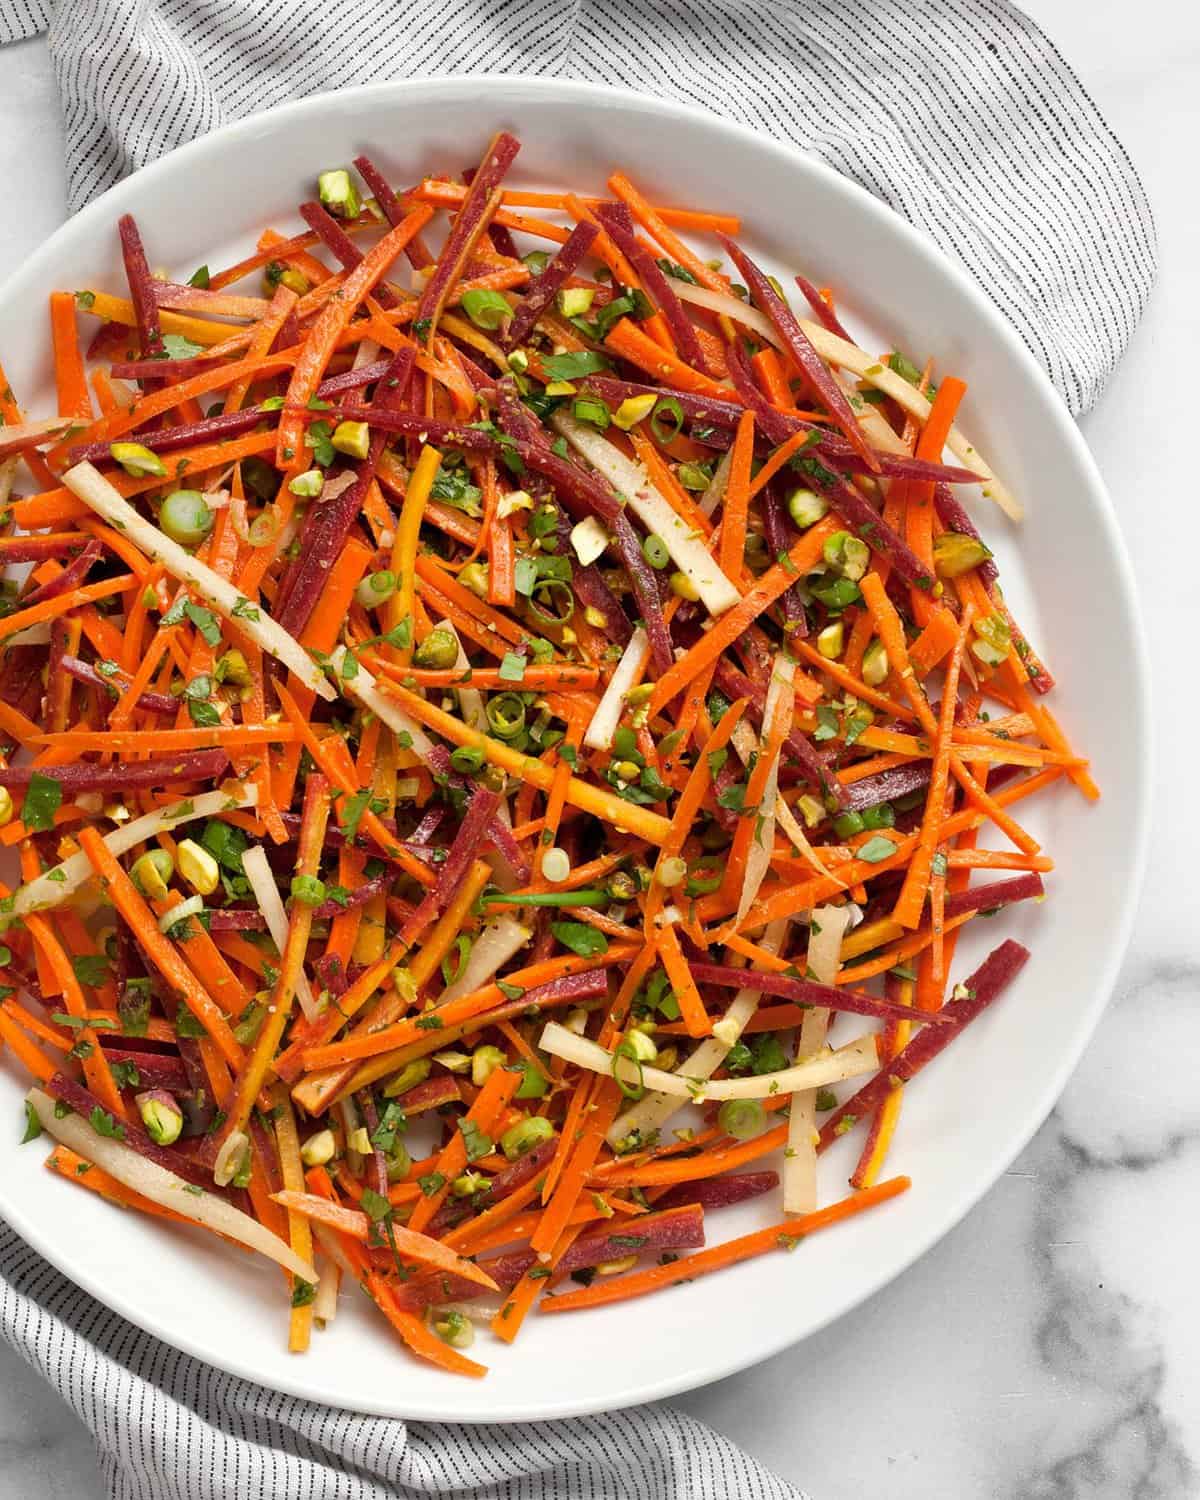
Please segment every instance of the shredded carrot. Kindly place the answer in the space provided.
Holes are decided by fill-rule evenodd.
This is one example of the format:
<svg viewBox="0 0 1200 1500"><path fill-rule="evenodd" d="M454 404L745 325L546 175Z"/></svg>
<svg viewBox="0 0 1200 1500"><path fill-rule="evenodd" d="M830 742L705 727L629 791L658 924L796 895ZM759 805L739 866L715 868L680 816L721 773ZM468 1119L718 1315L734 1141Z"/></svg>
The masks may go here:
<svg viewBox="0 0 1200 1500"><path fill-rule="evenodd" d="M50 296L50 308L59 414L90 422L92 415L92 408L82 354L77 336L75 299L70 293L56 292Z"/></svg>
<svg viewBox="0 0 1200 1500"><path fill-rule="evenodd" d="M801 1215L665 1265L598 1282L583 1291L562 1293L542 1303L543 1311L562 1312L619 1302L716 1271L774 1249L794 1249L805 1235L827 1228L906 1191L911 1184L907 1177L897 1177L809 1214Z"/></svg>
<svg viewBox="0 0 1200 1500"><path fill-rule="evenodd" d="M741 574L746 536L750 481L755 429L753 412L746 411L740 418L732 451L732 461L723 504L719 560L726 577L737 578Z"/></svg>
<svg viewBox="0 0 1200 1500"><path fill-rule="evenodd" d="M658 712L681 690L746 631L748 626L785 592L797 575L806 572L822 554L825 540L837 530L835 523L826 518L811 528L790 549L785 560L772 566L738 604L724 614L696 645L662 675L650 700L650 712Z"/></svg>
<svg viewBox="0 0 1200 1500"><path fill-rule="evenodd" d="M982 468L955 422L966 386L928 365L916 388L932 398L923 422L887 402L850 423L840 391L847 363L770 339L745 347L716 251L763 293L732 214L655 206L617 169L605 198L503 185L517 140L503 131L466 182L425 174L399 195L365 157L361 213L252 230L256 251L198 285L143 284L161 251L122 221L131 295L49 293L50 413L26 417L0 370L0 418L34 491L6 499L0 563L20 579L0 628L0 848L16 849L21 876L0 946L0 1046L51 1093L87 1087L79 1118L142 1151L130 1100L159 1086L214 1113L208 1132L153 1147L188 1180L234 1190L288 1262L279 1302L293 1352L309 1350L330 1261L413 1356L455 1376L487 1373L457 1349L459 1294L499 1293L492 1331L511 1342L529 1314L617 1303L751 1258L895 1197L908 1179L879 1182L895 1149L910 1076L996 988L958 973L958 935L983 912L1054 896L1055 862L1016 818L1069 783L1095 798L1089 765L1057 723L1053 681L1011 615L989 567L910 589L893 536L934 576L944 548L934 495L945 449ZM814 1005L843 1015L850 1049L812 1057L834 1082L861 1067L864 1135L852 1197L733 1240L695 1203L660 1211L666 1193L786 1158L788 1088L775 1064ZM800 455L841 474L847 437L869 479L843 474L885 522L863 556L835 538L846 519L830 513L796 535L775 493ZM86 454L145 526L173 532L194 515L193 556L234 591L217 611L201 579L182 584L58 480ZM806 977L804 916L828 901L854 903L866 917L840 934L827 991ZM49 1168L131 1210L172 1218L72 1152L56 1146ZM577 1289L564 1278L607 1239L647 1252L642 1264ZM632 1222L650 1212L708 1248L657 1264ZM299 681L272 664L281 626L320 671ZM559 436L549 409L560 399L591 431L586 460ZM720 1100L758 1098L765 1128L740 1140ZM694 1059L717 1099L699 1113L682 1086ZM421 1115L437 1132L423 1157L404 1124ZM512 233L549 245L545 263L514 253ZM714 615L699 582L715 572L729 585ZM798 279L821 324L835 300ZM160 333L195 346L150 363ZM750 1015L739 997L754 974L768 989ZM116 928L101 948L92 912L100 900ZM625 254L601 223L635 222ZM266 295L234 284L267 266ZM1006 942L987 964L1020 965ZM928 467L895 477L904 453ZM668 298L643 253L678 290Z"/></svg>
<svg viewBox="0 0 1200 1500"><path fill-rule="evenodd" d="M668 384L684 392L707 395L711 398L742 403L735 392L690 366L642 332L639 326L627 318L622 318L614 325L605 338L606 347L654 377L655 381Z"/></svg>

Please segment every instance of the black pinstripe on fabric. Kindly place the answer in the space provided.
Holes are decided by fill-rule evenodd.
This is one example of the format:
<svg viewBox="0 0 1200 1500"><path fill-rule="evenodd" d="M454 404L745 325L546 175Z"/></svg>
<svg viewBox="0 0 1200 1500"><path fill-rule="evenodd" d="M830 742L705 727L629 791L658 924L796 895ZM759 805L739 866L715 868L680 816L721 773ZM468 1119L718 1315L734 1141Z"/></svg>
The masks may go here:
<svg viewBox="0 0 1200 1500"><path fill-rule="evenodd" d="M648 1408L551 1424L492 1426L410 1424L314 1405L216 1370L161 1343L94 1300L46 1264L6 1226L0 1224L0 1336L57 1390L96 1436L103 1480L113 1500L413 1500L450 1493L475 1500L741 1500L805 1500L801 1492L768 1472L720 1434L670 1408Z"/></svg>
<svg viewBox="0 0 1200 1500"><path fill-rule="evenodd" d="M1155 273L1156 247L1151 209L1128 157L1052 43L1008 0L606 0L448 0L424 9L353 0L71 0L51 8L50 38L66 121L70 202L77 207L131 169L234 118L288 99L365 80L480 71L570 76L658 93L703 106L815 152L909 218L967 268L1020 333L1074 413L1093 406L1139 321ZM0 0L0 38L31 34L46 12L41 0Z"/></svg>

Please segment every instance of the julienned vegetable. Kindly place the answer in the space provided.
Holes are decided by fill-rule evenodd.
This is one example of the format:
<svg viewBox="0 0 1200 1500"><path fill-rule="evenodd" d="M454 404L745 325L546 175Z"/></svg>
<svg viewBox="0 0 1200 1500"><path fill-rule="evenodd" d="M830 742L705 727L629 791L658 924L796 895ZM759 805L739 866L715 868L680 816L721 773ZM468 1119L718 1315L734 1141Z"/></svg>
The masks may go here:
<svg viewBox="0 0 1200 1500"><path fill-rule="evenodd" d="M864 351L799 267L773 280L747 253L730 216L656 208L618 171L604 199L509 193L518 139L501 131L466 184L433 160L419 187L399 195L369 158L320 171L301 234L268 225L262 252L181 286L154 280L136 223L120 221L128 287L51 299L59 414L27 421L8 390L0 413L30 476L4 501L0 565L17 564L0 629L0 837L19 853L24 883L0 901L0 1038L33 1078L25 1139L51 1134L57 1177L139 1211L190 1220L276 1260L290 1275L280 1307L296 1352L331 1322L342 1272L416 1356L457 1374L482 1375L468 1298L498 1291L491 1331L509 1342L532 1310L562 1312L649 1293L772 1250L896 1196L908 1179L880 1180L916 1075L1015 979L1028 953L1007 940L964 982L954 952L963 927L1048 895L1053 862L1021 824L1022 802L1056 783L1098 793L1044 699L1054 680L1013 616L974 516L979 491L1020 512L956 424L967 391L951 373ZM853 1197L820 1206L817 1155L862 1125ZM761 1228L730 1241L719 1209L761 1197ZM796 283L817 317L797 318L782 288ZM76 318L106 320L85 344Z"/></svg>
<svg viewBox="0 0 1200 1500"><path fill-rule="evenodd" d="M70 1113L60 1116L53 1099L36 1087L26 1096L44 1131L99 1167L138 1196L236 1241L271 1259L295 1275L314 1285L320 1278L312 1265L295 1254L287 1243L254 1218L232 1206L226 1199L200 1189L122 1144L110 1119L88 1122Z"/></svg>

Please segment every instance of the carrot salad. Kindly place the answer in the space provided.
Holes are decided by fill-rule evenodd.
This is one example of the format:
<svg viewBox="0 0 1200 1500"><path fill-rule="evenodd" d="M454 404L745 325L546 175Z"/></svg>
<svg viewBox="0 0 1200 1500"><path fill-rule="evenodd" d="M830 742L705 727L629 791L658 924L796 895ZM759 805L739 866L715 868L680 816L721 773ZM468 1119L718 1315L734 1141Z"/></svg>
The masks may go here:
<svg viewBox="0 0 1200 1500"><path fill-rule="evenodd" d="M322 172L296 223L269 228L237 265L161 271L131 217L117 225L126 284L53 292L49 312L58 410L26 415L11 388L1 395L0 841L12 851L13 882L0 889L0 1040L30 1076L25 1138L51 1137L47 1166L79 1190L205 1229L278 1263L289 1347L300 1352L334 1316L342 1277L367 1296L415 1356L468 1376L486 1368L464 1352L481 1322L509 1342L527 1319L635 1298L798 1242L906 1191L888 1153L915 1077L1010 985L1029 953L1007 938L969 975L954 966L963 927L1044 892L1052 862L1022 823L1029 800L1058 784L1098 793L1046 702L1054 679L1007 606L978 521L991 504L1018 519L1019 505L963 430L964 383L895 349L867 353L848 336L830 290L769 277L744 250L735 216L658 206L618 171L602 197L508 187L519 141L501 132L473 170L397 188L370 158ZM851 1131L862 1145L844 1196L819 1201L818 1155ZM762 1228L730 1239L720 1209L757 1197Z"/></svg>

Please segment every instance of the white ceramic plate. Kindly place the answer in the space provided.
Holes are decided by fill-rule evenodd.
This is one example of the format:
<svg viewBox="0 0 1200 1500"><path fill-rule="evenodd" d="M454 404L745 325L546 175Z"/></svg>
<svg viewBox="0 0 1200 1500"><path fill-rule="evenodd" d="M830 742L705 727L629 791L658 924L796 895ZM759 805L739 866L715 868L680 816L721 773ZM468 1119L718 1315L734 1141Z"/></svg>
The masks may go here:
<svg viewBox="0 0 1200 1500"><path fill-rule="evenodd" d="M1019 532L974 491L963 494L998 554L1009 599L1063 684L1053 703L1074 742L1090 753L1105 799L1094 809L1065 787L1041 802L1029 823L1058 861L1048 901L983 924L959 950L958 973L1007 933L1029 943L1034 956L1012 991L922 1077L907 1099L891 1162L915 1181L906 1197L782 1253L653 1298L590 1313L531 1319L511 1350L483 1335L474 1352L493 1367L482 1382L449 1377L411 1360L357 1293L344 1294L338 1319L303 1358L285 1352L286 1315L277 1273L196 1233L165 1228L109 1207L43 1170L44 1144L16 1148L22 1084L5 1063L0 1074L0 1117L9 1141L0 1180L0 1213L62 1271L143 1329L218 1366L284 1391L368 1412L429 1419L510 1421L592 1412L670 1395L732 1373L802 1338L880 1289L950 1228L998 1177L1048 1113L1106 1004L1135 911L1148 819L1147 674L1130 573L1104 488L1076 427L1016 335L974 282L890 211L821 163L741 128L678 105L568 82L477 77L388 85L310 99L231 126L134 175L62 227L0 294L0 352L19 396L35 414L51 409L45 296L52 288L123 287L114 222L122 211L137 215L152 262L187 276L199 263L228 264L265 224L288 229L318 170L370 151L398 184L432 169L455 173L476 160L493 129L510 127L524 142L512 182L599 190L617 165L659 200L741 214L746 246L787 281L789 267L836 288L852 329L881 349L897 346L970 382L962 424L1028 508ZM762 1200L713 1216L713 1237L727 1238L777 1218L779 1206ZM857 1138L823 1158L822 1201L841 1196Z"/></svg>

